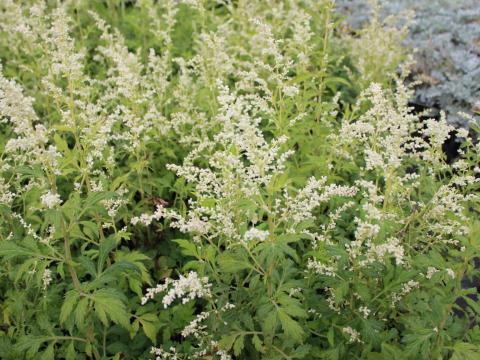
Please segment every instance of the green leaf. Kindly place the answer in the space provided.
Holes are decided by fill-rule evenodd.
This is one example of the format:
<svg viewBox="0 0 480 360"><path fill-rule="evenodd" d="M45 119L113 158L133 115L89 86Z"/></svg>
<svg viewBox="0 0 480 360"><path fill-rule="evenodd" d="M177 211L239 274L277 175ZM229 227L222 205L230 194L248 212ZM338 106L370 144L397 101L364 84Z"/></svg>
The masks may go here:
<svg viewBox="0 0 480 360"><path fill-rule="evenodd" d="M382 356L383 354L384 358L388 358L394 360L401 360L404 358L404 354L402 352L398 347L384 342L381 346L382 352Z"/></svg>
<svg viewBox="0 0 480 360"><path fill-rule="evenodd" d="M277 327L277 312L272 309L273 310L269 312L265 318L265 320L263 323L263 329L267 336L268 335L272 335L274 334Z"/></svg>
<svg viewBox="0 0 480 360"><path fill-rule="evenodd" d="M473 300L468 296L463 296L463 298L472 309L473 310L478 314L476 315L480 315L480 307L479 303Z"/></svg>
<svg viewBox="0 0 480 360"><path fill-rule="evenodd" d="M43 258L43 255L35 252L29 249L19 246L14 243L10 241L4 241L0 243L0 256L2 256L8 259L8 258L12 258L20 256L31 256Z"/></svg>
<svg viewBox="0 0 480 360"><path fill-rule="evenodd" d="M88 289L101 288L105 284L117 282L119 278L125 276L129 278L140 278L140 272L138 268L133 264L129 262L120 261L111 265L107 268L93 281L88 284Z"/></svg>
<svg viewBox="0 0 480 360"><path fill-rule="evenodd" d="M63 281L65 278L65 273L64 266L65 266L64 262L59 262L56 267L57 275L58 273Z"/></svg>
<svg viewBox="0 0 480 360"><path fill-rule="evenodd" d="M18 341L15 346L16 350L22 352L27 350L27 359L34 359L38 358L39 350L42 344L46 342L51 341L52 338L48 336L23 336Z"/></svg>
<svg viewBox="0 0 480 360"><path fill-rule="evenodd" d="M56 134L54 134L54 141L57 148L59 150L65 153L69 153L70 151L70 150L67 143L60 135Z"/></svg>
<svg viewBox="0 0 480 360"><path fill-rule="evenodd" d="M302 345L295 349L290 355L291 358L294 359L302 359L306 357L309 353L311 348L311 345L305 344L306 345Z"/></svg>
<svg viewBox="0 0 480 360"><path fill-rule="evenodd" d="M405 335L402 340L406 345L406 351L407 355L412 356L418 356L424 359L431 350L431 339L434 335L433 331L429 329L419 329L414 333Z"/></svg>
<svg viewBox="0 0 480 360"><path fill-rule="evenodd" d="M139 321L146 336L151 340L154 345L156 345L157 341L157 335L158 329L155 323L159 322L158 321L158 318L153 314L143 314L139 319Z"/></svg>
<svg viewBox="0 0 480 360"><path fill-rule="evenodd" d="M42 360L54 360L54 346L52 342L43 353L42 357L41 355Z"/></svg>
<svg viewBox="0 0 480 360"><path fill-rule="evenodd" d="M221 338L219 342L219 347L224 350L227 351L229 351L232 347L238 335L237 333L233 333L233 334L228 335Z"/></svg>
<svg viewBox="0 0 480 360"><path fill-rule="evenodd" d="M116 241L111 237L109 237L105 239L100 243L99 252L97 263L97 273L101 273L103 269L103 266L109 254L116 246Z"/></svg>
<svg viewBox="0 0 480 360"><path fill-rule="evenodd" d="M76 358L76 353L75 349L74 342L72 341L67 348L66 352L65 357L66 360L75 360Z"/></svg>
<svg viewBox="0 0 480 360"><path fill-rule="evenodd" d="M93 240L97 240L99 236L99 231L98 226L95 222L91 221L81 221L80 223L82 226L83 233L90 239Z"/></svg>
<svg viewBox="0 0 480 360"><path fill-rule="evenodd" d="M115 323L121 325L128 330L130 327L130 317L125 306L124 302L120 299L121 295L119 292L113 289L100 289L95 292L92 296L94 303L95 312L104 325L108 325L108 321L107 317L111 319Z"/></svg>
<svg viewBox="0 0 480 360"><path fill-rule="evenodd" d="M454 352L451 358L451 360L478 360L480 357L480 348L477 344L461 342L459 342L454 345Z"/></svg>
<svg viewBox="0 0 480 360"><path fill-rule="evenodd" d="M60 311L60 323L64 323L72 312L79 299L79 294L77 290L71 290L66 293L64 301Z"/></svg>
<svg viewBox="0 0 480 360"><path fill-rule="evenodd" d="M87 314L89 301L88 298L84 297L84 298L80 299L77 306L74 311L75 323L78 327L82 328L85 324L84 325L85 319Z"/></svg>
<svg viewBox="0 0 480 360"><path fill-rule="evenodd" d="M246 269L251 268L251 265L247 261L233 258L230 254L224 253L223 254L219 256L217 260L221 270L224 272L231 273L237 272Z"/></svg>
<svg viewBox="0 0 480 360"><path fill-rule="evenodd" d="M244 336L242 335L240 336L238 336L233 346L233 348L235 356L239 356L241 353L244 347Z"/></svg>
<svg viewBox="0 0 480 360"><path fill-rule="evenodd" d="M281 308L278 309L278 314L282 327L287 337L289 337L298 342L302 341L304 335L304 331L298 322L294 320Z"/></svg>
<svg viewBox="0 0 480 360"><path fill-rule="evenodd" d="M307 317L307 312L300 306L300 302L296 299L285 294L282 294L278 299L279 303L282 305L282 309L289 315L293 317L303 317L301 318Z"/></svg>
<svg viewBox="0 0 480 360"><path fill-rule="evenodd" d="M85 353L90 357L92 357L92 346L90 342L88 342L85 346Z"/></svg>
<svg viewBox="0 0 480 360"><path fill-rule="evenodd" d="M89 210L97 205L100 201L108 199L117 198L118 194L114 192L94 192L89 194L89 195L84 201L80 215L84 214Z"/></svg>
<svg viewBox="0 0 480 360"><path fill-rule="evenodd" d="M263 343L257 335L255 334L252 339L252 342L256 350L260 352L260 353L264 353L265 351L265 349Z"/></svg>
<svg viewBox="0 0 480 360"><path fill-rule="evenodd" d="M151 284L151 278L149 272L146 267L144 262L148 261L151 259L145 255L138 251L130 251L126 252L120 251L115 252L115 260L117 261L128 262L133 264L140 270L141 276L141 280L147 284Z"/></svg>
<svg viewBox="0 0 480 360"><path fill-rule="evenodd" d="M180 246L182 255L187 256L192 256L196 258L200 258L199 257L198 251L196 246L192 241L184 239L174 239L176 240L171 240L176 243Z"/></svg>
<svg viewBox="0 0 480 360"><path fill-rule="evenodd" d="M335 343L334 342L334 328L332 325L329 330L327 334L327 338L328 342L331 347L334 347Z"/></svg>

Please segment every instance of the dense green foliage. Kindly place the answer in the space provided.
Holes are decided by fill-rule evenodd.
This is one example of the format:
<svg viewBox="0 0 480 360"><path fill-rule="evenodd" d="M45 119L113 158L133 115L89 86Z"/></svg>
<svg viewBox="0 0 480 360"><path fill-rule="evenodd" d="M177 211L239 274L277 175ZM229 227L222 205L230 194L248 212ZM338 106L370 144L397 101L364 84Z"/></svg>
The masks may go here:
<svg viewBox="0 0 480 360"><path fill-rule="evenodd" d="M472 295L478 290L462 288L462 279L475 277L474 260L480 248L478 159L480 151L463 129L454 129L443 120L423 120L407 106L412 91L402 81L408 76L409 55L399 46L406 30L376 21L357 34L345 34L329 0L239 1L184 0L28 1L0 1L0 261L0 358L5 359L386 359L477 359L480 355L480 306ZM453 134L464 140L457 161L448 163L441 145Z"/></svg>

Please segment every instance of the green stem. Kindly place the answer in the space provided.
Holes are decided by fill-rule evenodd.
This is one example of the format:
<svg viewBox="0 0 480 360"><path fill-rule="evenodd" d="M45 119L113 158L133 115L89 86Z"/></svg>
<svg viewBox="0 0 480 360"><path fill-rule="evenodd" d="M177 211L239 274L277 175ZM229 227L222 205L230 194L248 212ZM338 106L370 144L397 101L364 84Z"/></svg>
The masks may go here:
<svg viewBox="0 0 480 360"><path fill-rule="evenodd" d="M78 276L73 265L74 264L72 259L70 245L70 241L68 232L66 230L64 221L62 221L62 225L64 233L64 250L65 262L67 265L75 288L81 295L82 291L80 281L79 282Z"/></svg>

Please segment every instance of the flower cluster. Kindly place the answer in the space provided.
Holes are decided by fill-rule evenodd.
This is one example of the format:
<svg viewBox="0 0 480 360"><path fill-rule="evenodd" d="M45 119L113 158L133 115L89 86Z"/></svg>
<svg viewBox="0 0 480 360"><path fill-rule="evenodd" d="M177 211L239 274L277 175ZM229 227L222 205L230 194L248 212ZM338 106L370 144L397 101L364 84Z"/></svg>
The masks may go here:
<svg viewBox="0 0 480 360"><path fill-rule="evenodd" d="M162 303L166 309L168 307L177 299L181 299L182 303L184 304L196 298L206 298L211 297L211 284L208 283L208 278L204 277L200 278L197 273L191 271L186 276L180 275L179 279L173 280L169 278L166 278L164 284L159 284L154 288L147 289L147 292L141 300L142 306L150 300L154 298L157 293L167 292L162 299Z"/></svg>
<svg viewBox="0 0 480 360"><path fill-rule="evenodd" d="M48 208L53 208L61 203L61 199L59 194L53 193L50 191L45 194L41 196L41 200L42 204L46 206Z"/></svg>

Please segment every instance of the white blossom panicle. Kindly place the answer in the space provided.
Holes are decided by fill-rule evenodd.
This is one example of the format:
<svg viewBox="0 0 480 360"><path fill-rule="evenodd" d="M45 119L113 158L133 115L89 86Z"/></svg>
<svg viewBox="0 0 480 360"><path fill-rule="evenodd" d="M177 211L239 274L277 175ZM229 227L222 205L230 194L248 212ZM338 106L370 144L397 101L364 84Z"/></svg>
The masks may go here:
<svg viewBox="0 0 480 360"><path fill-rule="evenodd" d="M369 250L367 251L366 260L362 261L361 264L366 264L374 262L375 260L379 261L383 261L388 253L395 258L395 263L399 266L404 264L404 255L405 251L403 247L400 243L399 239L391 237L393 238L388 239L386 243L380 244L373 244L369 241Z"/></svg>
<svg viewBox="0 0 480 360"><path fill-rule="evenodd" d="M210 315L210 313L208 312L203 312L199 314L198 314L195 319L190 322L182 331L181 334L183 337L192 336L196 338L198 338L203 335L205 334L206 325L202 325L201 323L207 319Z"/></svg>
<svg viewBox="0 0 480 360"><path fill-rule="evenodd" d="M45 269L42 277L43 287L44 290L46 290L52 281L52 271L49 269Z"/></svg>
<svg viewBox="0 0 480 360"><path fill-rule="evenodd" d="M215 354L218 356L219 356L219 360L232 360L232 357L226 352L228 351L223 350L219 349L221 350L217 350Z"/></svg>
<svg viewBox="0 0 480 360"><path fill-rule="evenodd" d="M157 221L161 219L164 215L165 214L164 209L161 205L157 205L156 207L156 211L152 214L141 214L140 216L132 217L130 221L132 225L136 226L139 222L145 226L149 226L155 219Z"/></svg>
<svg viewBox="0 0 480 360"><path fill-rule="evenodd" d="M357 193L357 187L343 186L339 186L335 184L326 185L326 178L316 179L312 177L308 180L307 185L298 192L296 196L292 198L287 194L284 208L281 215L286 222L293 222L293 224L297 224L303 221L311 219L313 216L312 211L322 203L329 201L333 196L352 197Z"/></svg>
<svg viewBox="0 0 480 360"><path fill-rule="evenodd" d="M427 279L431 279L435 273L439 272L439 270L434 267L428 267L427 272L427 274L425 275Z"/></svg>
<svg viewBox="0 0 480 360"><path fill-rule="evenodd" d="M363 342L360 337L360 333L356 330L349 326L347 327L342 328L342 332L347 335L349 336L349 343L363 343Z"/></svg>
<svg viewBox="0 0 480 360"><path fill-rule="evenodd" d="M293 86L294 85L290 86L284 86L283 91L284 95L288 97L295 97L299 92L299 90L297 86Z"/></svg>
<svg viewBox="0 0 480 360"><path fill-rule="evenodd" d="M411 292L411 291L420 287L420 283L414 280L411 280L406 283L403 284L402 287L401 291L398 293L393 293L392 295L392 299L391 306L394 307L396 303L400 301L400 300Z"/></svg>
<svg viewBox="0 0 480 360"><path fill-rule="evenodd" d="M360 309L359 310L361 314L362 314L365 319L367 319L371 312L371 311L368 307L364 306L362 306L358 308Z"/></svg>
<svg viewBox="0 0 480 360"><path fill-rule="evenodd" d="M311 270L320 275L324 275L334 277L336 274L334 267L323 264L317 260L315 259L311 259L311 257L308 261L307 265L307 269Z"/></svg>
<svg viewBox="0 0 480 360"><path fill-rule="evenodd" d="M327 303L329 308L336 313L339 314L341 313L341 304L337 304L334 288L326 287L325 290L328 294L326 298Z"/></svg>
<svg viewBox="0 0 480 360"><path fill-rule="evenodd" d="M236 305L231 303L226 303L221 309L222 313L223 312L236 308Z"/></svg>
<svg viewBox="0 0 480 360"><path fill-rule="evenodd" d="M190 271L185 278L181 274L178 280L173 280L169 278L165 279L164 284L158 284L157 287L147 289L147 292L141 301L142 306L150 300L154 298L156 294L166 292L162 300L162 303L166 309L177 299L181 299L182 303L184 304L196 298L207 298L211 297L211 284L208 283L208 277L199 278L197 273Z"/></svg>
<svg viewBox="0 0 480 360"><path fill-rule="evenodd" d="M453 279L455 279L456 276L454 271L452 269L448 268L444 270L446 271L446 272L448 276L449 276Z"/></svg>
<svg viewBox="0 0 480 360"><path fill-rule="evenodd" d="M14 192L10 191L9 186L5 183L5 179L4 178L0 178L0 204L3 204L10 205L16 196Z"/></svg>
<svg viewBox="0 0 480 360"><path fill-rule="evenodd" d="M115 217L120 207L126 204L126 200L122 199L107 199L102 202L102 204L105 208L106 209L108 214L111 218Z"/></svg>
<svg viewBox="0 0 480 360"><path fill-rule="evenodd" d="M170 347L167 351L161 348L152 347L150 351L151 355L155 355L155 360L181 360L181 356L180 355L174 347Z"/></svg>
<svg viewBox="0 0 480 360"><path fill-rule="evenodd" d="M42 195L41 197L41 201L43 205L50 209L55 207L61 204L61 199L59 194L51 191L48 191L48 192Z"/></svg>
<svg viewBox="0 0 480 360"><path fill-rule="evenodd" d="M248 242L254 240L265 241L269 235L269 232L267 231L261 230L254 228L250 228L244 235L244 240Z"/></svg>

